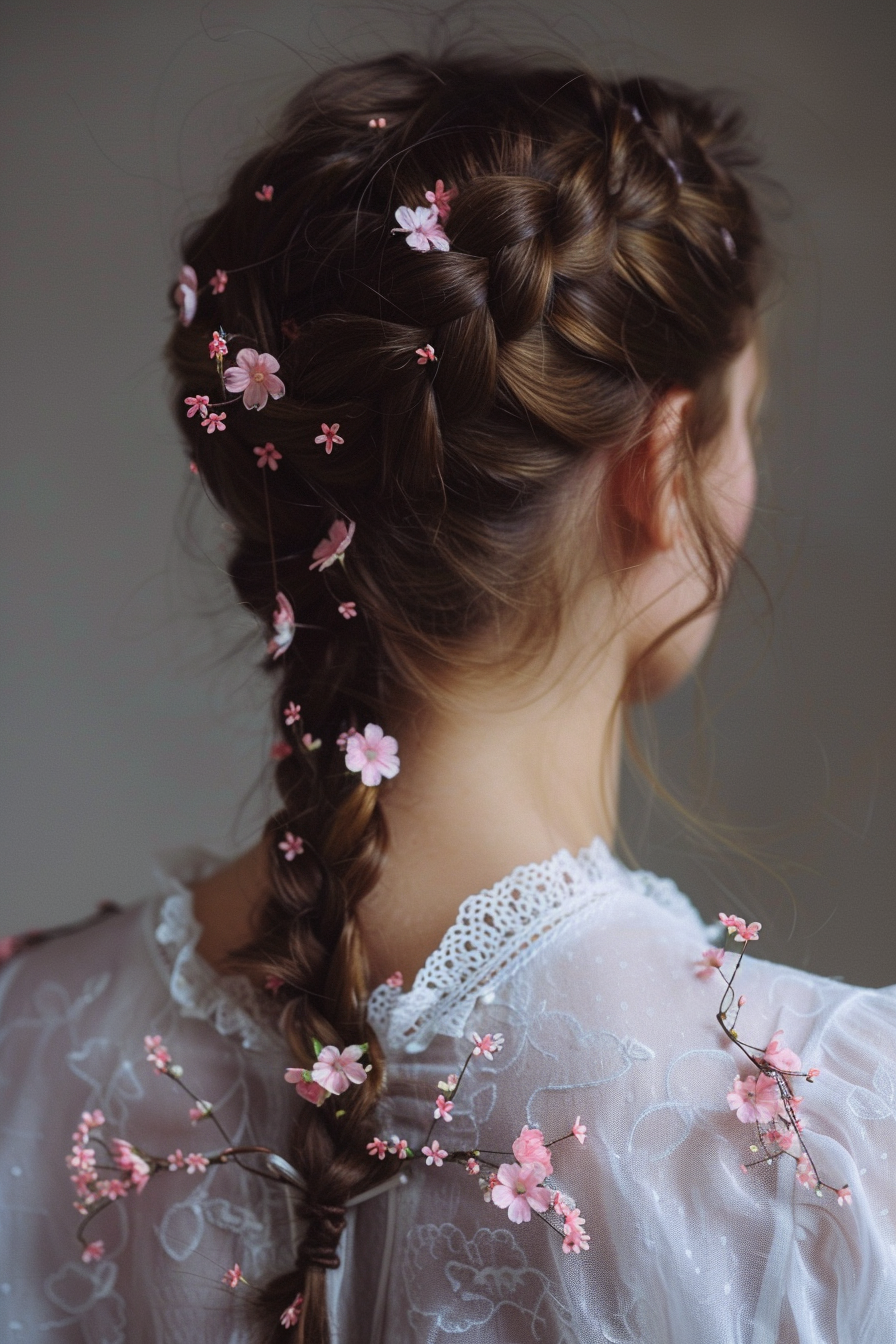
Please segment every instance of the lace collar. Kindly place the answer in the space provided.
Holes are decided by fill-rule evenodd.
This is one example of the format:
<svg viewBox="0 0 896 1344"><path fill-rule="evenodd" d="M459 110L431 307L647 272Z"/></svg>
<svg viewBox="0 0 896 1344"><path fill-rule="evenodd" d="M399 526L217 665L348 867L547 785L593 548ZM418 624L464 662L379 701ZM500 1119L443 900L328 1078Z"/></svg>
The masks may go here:
<svg viewBox="0 0 896 1344"><path fill-rule="evenodd" d="M436 1035L461 1035L475 1000L517 971L560 930L602 898L627 891L646 897L693 924L698 937L708 936L695 908L672 881L628 869L612 856L602 840L596 839L574 858L566 849L544 861L519 867L492 887L466 899L434 952L428 957L407 993L381 984L370 995L368 1016L384 1048L391 1053L416 1053L425 1049ZM244 975L220 975L195 951L202 931L193 913L190 884L212 873L224 860L202 849L186 849L164 856L156 872L162 893L151 908L154 919L151 941L154 956L183 1015L204 1020L223 1036L238 1035L246 1049L282 1048L274 1006L259 994Z"/></svg>

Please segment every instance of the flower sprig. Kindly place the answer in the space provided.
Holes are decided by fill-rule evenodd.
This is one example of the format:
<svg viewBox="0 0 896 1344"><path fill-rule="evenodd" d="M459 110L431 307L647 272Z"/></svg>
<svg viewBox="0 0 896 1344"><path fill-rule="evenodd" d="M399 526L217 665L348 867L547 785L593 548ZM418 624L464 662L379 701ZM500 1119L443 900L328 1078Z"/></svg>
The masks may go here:
<svg viewBox="0 0 896 1344"><path fill-rule="evenodd" d="M852 1196L847 1184L837 1187L822 1181L804 1135L804 1124L797 1114L803 1099L794 1092L794 1080L801 1077L811 1084L820 1074L815 1066L803 1071L801 1059L783 1040L783 1029L777 1030L765 1047L748 1043L741 1039L736 1027L747 996L735 994L734 982L749 944L758 940L761 924L755 922L748 924L741 917L719 913L719 919L726 930L726 946L705 950L695 968L697 978L710 979L717 971L725 985L716 1018L725 1035L741 1052L756 1071L735 1078L726 1100L741 1122L756 1125L756 1142L750 1145L751 1154L760 1154L740 1167L745 1174L751 1167L770 1164L783 1157L792 1158L796 1165L796 1179L821 1197L829 1190L840 1205L852 1203ZM730 952L739 954L729 976L725 970L725 957ZM728 947L729 939L742 947Z"/></svg>

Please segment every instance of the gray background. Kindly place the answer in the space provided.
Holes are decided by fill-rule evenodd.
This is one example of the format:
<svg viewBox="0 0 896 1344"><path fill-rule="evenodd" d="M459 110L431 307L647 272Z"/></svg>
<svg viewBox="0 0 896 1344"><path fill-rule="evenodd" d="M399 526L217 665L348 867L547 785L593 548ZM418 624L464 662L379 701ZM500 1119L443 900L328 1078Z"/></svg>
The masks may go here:
<svg viewBox="0 0 896 1344"><path fill-rule="evenodd" d="M181 226L209 204L223 173L263 135L272 111L299 80L335 61L468 30L583 53L597 68L655 72L736 91L749 109L768 172L786 191L770 197L782 278L771 314L773 381L764 434L763 500L749 546L774 600L770 619L755 583L740 581L704 679L706 750L694 750L695 687L682 689L656 713L657 756L675 785L731 831L744 856L701 842L627 786L625 830L640 860L679 879L708 914L733 905L766 921L765 955L872 986L896 980L896 906L893 901L894 791L894 458L892 436L894 174L892 62L896 8L886 0L847 5L839 0L668 0L421 8L232 0L7 0L2 9L2 351L4 444L2 474L2 933L79 916L101 899L134 900L148 891L153 854L189 842L231 852L253 840L271 797L263 691L253 670L259 642L232 609L220 573L221 523L201 508L191 521L183 511L202 497L185 467L168 413L159 351L169 325L167 302Z"/></svg>

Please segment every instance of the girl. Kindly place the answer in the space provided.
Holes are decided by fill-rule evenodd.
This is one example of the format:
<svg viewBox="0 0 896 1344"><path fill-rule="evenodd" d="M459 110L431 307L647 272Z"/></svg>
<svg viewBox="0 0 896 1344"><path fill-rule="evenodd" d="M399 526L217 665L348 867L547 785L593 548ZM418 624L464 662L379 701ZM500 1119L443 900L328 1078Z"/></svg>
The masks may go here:
<svg viewBox="0 0 896 1344"><path fill-rule="evenodd" d="M222 869L205 860L169 877L160 897L16 956L2 978L4 1305L9 1330L93 1341L448 1341L648 1341L652 1344L889 1340L896 1311L887 1151L896 1102L896 997L741 958L760 926L723 914L714 948L692 905L667 881L625 868L612 855L624 709L672 688L700 659L749 522L755 487L749 435L758 385L757 311L764 270L761 228L744 180L737 118L691 92L646 79L610 84L577 71L481 59L425 64L404 55L328 72L294 98L271 145L237 171L223 203L188 239L169 351L193 471L236 529L229 570L240 601L258 616L272 682L279 809L255 848Z"/></svg>

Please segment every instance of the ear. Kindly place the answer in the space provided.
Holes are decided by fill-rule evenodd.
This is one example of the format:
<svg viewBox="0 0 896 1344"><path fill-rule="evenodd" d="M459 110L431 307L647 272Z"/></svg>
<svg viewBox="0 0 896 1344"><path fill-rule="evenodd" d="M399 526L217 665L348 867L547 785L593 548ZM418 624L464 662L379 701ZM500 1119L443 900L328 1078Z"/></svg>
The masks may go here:
<svg viewBox="0 0 896 1344"><path fill-rule="evenodd" d="M610 469L605 485L605 514L611 530L618 539L625 561L632 564L653 552L670 550L681 536L680 492L678 454L685 416L692 400L692 393L677 388L666 394L654 409L645 434L639 443L625 451Z"/></svg>

